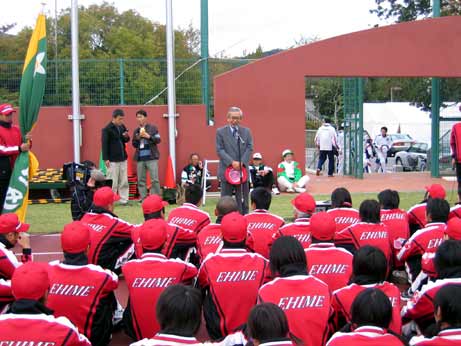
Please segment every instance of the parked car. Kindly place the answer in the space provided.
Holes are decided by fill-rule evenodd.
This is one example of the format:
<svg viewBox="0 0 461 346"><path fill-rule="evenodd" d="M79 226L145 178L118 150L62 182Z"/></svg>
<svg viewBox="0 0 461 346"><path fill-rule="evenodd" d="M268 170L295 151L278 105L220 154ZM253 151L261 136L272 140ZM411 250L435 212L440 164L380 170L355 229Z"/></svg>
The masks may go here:
<svg viewBox="0 0 461 346"><path fill-rule="evenodd" d="M397 152L395 155L395 164L402 167L403 171L424 171L427 167L427 160L428 144L426 143L418 142L413 144L406 150Z"/></svg>
<svg viewBox="0 0 461 346"><path fill-rule="evenodd" d="M394 157L397 152L409 150L410 146L416 143L416 141L412 139L410 135L406 134L391 134L389 135L392 141L392 143L391 147L388 151L388 157Z"/></svg>

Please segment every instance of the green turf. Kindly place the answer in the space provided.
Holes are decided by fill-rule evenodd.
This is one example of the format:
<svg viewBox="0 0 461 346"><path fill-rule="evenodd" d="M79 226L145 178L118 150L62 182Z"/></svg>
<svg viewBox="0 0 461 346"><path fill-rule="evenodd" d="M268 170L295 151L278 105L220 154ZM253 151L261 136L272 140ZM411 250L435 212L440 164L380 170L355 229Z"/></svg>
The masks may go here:
<svg viewBox="0 0 461 346"><path fill-rule="evenodd" d="M30 205L28 211L26 221L31 224L31 233L54 233L60 231L66 223L71 222L70 203L58 204ZM290 202L294 197L294 195L281 195L274 196L271 208L272 212L285 218L289 218L293 216L292 209ZM141 223L143 220L140 202L132 202L131 206L117 206L115 212L118 216L132 223ZM400 192L401 208L406 209L421 201L424 193L422 192ZM358 193L353 195L353 201L354 207L358 208L361 202L365 199L376 198L376 194L372 193ZM207 211L211 216L214 221L214 208L217 198L207 198L207 204L203 209ZM451 205L455 202L456 194L448 191L448 199ZM314 195L317 201L329 199L329 196L323 195ZM172 208L177 206L167 206L167 213Z"/></svg>

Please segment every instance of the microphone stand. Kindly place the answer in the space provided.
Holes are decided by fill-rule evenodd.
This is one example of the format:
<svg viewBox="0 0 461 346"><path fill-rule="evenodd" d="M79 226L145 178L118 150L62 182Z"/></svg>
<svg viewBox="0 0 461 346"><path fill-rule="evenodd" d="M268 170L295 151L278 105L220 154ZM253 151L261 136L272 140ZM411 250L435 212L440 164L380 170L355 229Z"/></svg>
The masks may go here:
<svg viewBox="0 0 461 346"><path fill-rule="evenodd" d="M245 144L245 142L241 137L237 129L236 135L237 139L238 151L238 160L240 167L239 173L240 179L240 184L241 204L241 211L240 209L242 216L244 213L244 204L245 198L243 192L243 169L241 153L241 144Z"/></svg>

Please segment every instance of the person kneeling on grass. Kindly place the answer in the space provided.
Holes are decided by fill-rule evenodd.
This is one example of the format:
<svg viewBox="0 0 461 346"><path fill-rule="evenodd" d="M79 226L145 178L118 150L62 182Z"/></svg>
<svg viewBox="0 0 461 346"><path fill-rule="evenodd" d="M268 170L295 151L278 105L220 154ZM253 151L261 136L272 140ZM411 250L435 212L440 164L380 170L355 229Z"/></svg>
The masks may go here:
<svg viewBox="0 0 461 346"><path fill-rule="evenodd" d="M299 163L294 160L294 153L289 149L285 149L282 154L283 160L278 166L277 176L277 180L279 187L280 191L285 192L299 192L297 193L305 192L310 178L306 175L302 176L302 170L298 167Z"/></svg>

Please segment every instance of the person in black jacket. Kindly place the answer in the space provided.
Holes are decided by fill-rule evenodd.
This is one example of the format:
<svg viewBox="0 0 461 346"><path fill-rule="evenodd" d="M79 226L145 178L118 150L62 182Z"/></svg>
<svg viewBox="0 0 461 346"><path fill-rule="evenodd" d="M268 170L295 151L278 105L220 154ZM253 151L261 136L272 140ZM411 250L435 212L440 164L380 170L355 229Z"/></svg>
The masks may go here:
<svg viewBox="0 0 461 346"><path fill-rule="evenodd" d="M124 112L120 109L114 109L112 116L112 120L102 131L102 155L106 165L109 170L108 174L110 179L112 179L112 190L120 195L120 204L125 205L128 203L129 188L127 172L127 153L124 145L130 140L128 130L123 123L124 121Z"/></svg>
<svg viewBox="0 0 461 346"><path fill-rule="evenodd" d="M139 127L134 130L132 144L136 150L134 159L137 161L137 168L138 188L140 195L142 201L147 197L146 177L146 172L149 171L151 182L150 194L155 194L160 195L160 187L158 175L158 167L159 151L157 145L161 140L157 127L154 125L147 123L147 112L141 109L136 112L136 117L139 124Z"/></svg>

